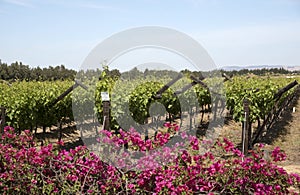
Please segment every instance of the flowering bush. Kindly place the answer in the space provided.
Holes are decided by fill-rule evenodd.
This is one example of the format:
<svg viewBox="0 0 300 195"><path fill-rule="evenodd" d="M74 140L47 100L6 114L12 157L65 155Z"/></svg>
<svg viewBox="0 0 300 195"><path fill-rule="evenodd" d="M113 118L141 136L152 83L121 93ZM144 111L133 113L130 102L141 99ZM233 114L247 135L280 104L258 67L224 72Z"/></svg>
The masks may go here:
<svg viewBox="0 0 300 195"><path fill-rule="evenodd" d="M116 167L103 161L96 155L83 146L67 151L58 149L50 144L37 148L29 131L25 131L20 135L16 135L13 128L6 127L0 141L0 194L117 194L193 194L206 193L215 194L282 194L293 193L288 190L292 187L299 190L300 186L300 177L296 174L289 174L282 168L276 166L273 162L285 160L285 154L281 152L279 148L275 148L271 155L272 159L268 161L264 159L263 146L261 145L248 156L243 156L239 150L227 139L220 140L204 153L199 153L199 147L207 142L200 140L193 136L181 132L181 136L188 140L187 145L181 148L186 142L179 143L172 146L180 148L179 153L173 153L173 148L164 147L159 153L165 157L172 156L171 160L165 161L163 165L157 166L152 165L143 170L128 170ZM144 141L136 131L132 130L126 132L121 130L119 135L114 135L107 131L101 131L107 142L112 143L120 147L127 143L130 150L145 152L167 145L171 138L170 132L179 132L178 127L171 125L166 126L172 130L165 133L158 133L154 139ZM142 165L149 166L144 163L150 161L151 155L139 160Z"/></svg>

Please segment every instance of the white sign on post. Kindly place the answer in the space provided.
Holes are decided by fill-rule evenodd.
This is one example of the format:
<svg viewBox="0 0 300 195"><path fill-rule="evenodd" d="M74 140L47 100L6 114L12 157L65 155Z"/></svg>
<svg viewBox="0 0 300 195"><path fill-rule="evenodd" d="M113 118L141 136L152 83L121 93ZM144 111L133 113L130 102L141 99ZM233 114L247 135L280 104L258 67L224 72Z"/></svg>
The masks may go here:
<svg viewBox="0 0 300 195"><path fill-rule="evenodd" d="M108 92L101 92L101 97L102 101L110 101L109 94Z"/></svg>

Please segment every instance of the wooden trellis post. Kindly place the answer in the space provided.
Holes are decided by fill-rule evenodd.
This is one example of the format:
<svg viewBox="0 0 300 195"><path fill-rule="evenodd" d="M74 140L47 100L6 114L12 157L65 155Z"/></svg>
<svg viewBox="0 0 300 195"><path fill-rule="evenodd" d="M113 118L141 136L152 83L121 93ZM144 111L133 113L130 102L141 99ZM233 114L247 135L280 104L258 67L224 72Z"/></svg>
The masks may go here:
<svg viewBox="0 0 300 195"><path fill-rule="evenodd" d="M108 130L110 130L110 102L109 93L107 92L101 92L101 96L103 108L103 129Z"/></svg>
<svg viewBox="0 0 300 195"><path fill-rule="evenodd" d="M248 99L244 99L243 101L244 113L244 121L242 127L242 152L245 156L248 152L248 151L250 144L249 145L251 138L251 132L249 116L250 114L250 108L249 110L250 101Z"/></svg>

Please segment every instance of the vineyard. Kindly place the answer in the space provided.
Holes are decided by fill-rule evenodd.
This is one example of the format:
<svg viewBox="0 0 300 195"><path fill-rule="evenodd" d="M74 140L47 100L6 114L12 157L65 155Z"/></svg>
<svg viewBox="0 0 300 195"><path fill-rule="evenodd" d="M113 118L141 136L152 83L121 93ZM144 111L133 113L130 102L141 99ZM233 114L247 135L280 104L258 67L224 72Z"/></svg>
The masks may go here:
<svg viewBox="0 0 300 195"><path fill-rule="evenodd" d="M141 78L113 77L102 71L100 79L81 77L76 79L83 85L76 88L70 93L66 93L74 83L73 81L32 81L28 82L22 81L9 84L5 82L0 83L0 107L5 108L5 116L2 116L2 131L0 159L0 192L8 194L17 192L22 195L30 192L36 194L72 194L80 192L80 194L151 194L206 194L285 194L300 187L300 176L291 174L274 164L278 161L282 161L287 157L277 147L271 152L272 161L265 160L262 144L255 150L249 150L249 154L243 154L226 138L217 141L212 149L203 154L196 153L201 145L205 144L201 137L179 134L187 130L196 130L203 126L210 128L209 124L215 123L219 125L220 118L243 124L241 131L246 125L250 128L249 149L252 149L252 143L258 143L262 133L271 128L284 108L292 101L299 90L300 77L288 78L281 76L274 77L240 76L225 79L207 74L205 78L191 75L172 75L167 73L159 78L149 76ZM53 149L51 144L37 148L32 136L41 130L46 133L47 129L64 124L85 123L96 125L96 120L100 126L95 133L104 135L121 149L124 145L142 153L164 145L176 134L185 137L189 140L185 150L170 148L167 153L169 160L164 167L153 164L149 165L152 159L141 158L135 166L145 165L149 169L140 172L124 171L129 168L122 164L126 156L116 168L100 160L111 153L104 153L100 157L88 152L87 148L80 146L69 150ZM103 106L103 92L109 92L109 116ZM245 100L249 101L249 115L245 115ZM154 129L155 134L149 135L148 129ZM21 173L27 177L16 182L16 178L22 178ZM177 156L172 152L179 150L181 155ZM102 130L105 124L109 123L109 128ZM63 147L60 135L58 144ZM229 157L224 159L224 154Z"/></svg>
<svg viewBox="0 0 300 195"><path fill-rule="evenodd" d="M118 121L122 118L131 117L139 124L143 124L146 119L150 117L149 108L152 103L158 102L164 106L167 111L161 115L167 115L170 121L182 113L186 112L190 114L209 112L214 109L215 103L226 103L226 108L233 119L238 122L244 121L243 100L247 98L250 102L250 122L253 123L259 122L258 126L265 121L268 114L277 102L279 107L288 96L294 93L296 86L279 97L276 97L277 91L300 78L289 78L277 77L269 78L255 77L251 78L241 77L235 77L230 81L223 82L222 78L220 79L204 79L209 88L204 87L198 84L184 91L179 91L186 85L193 81L187 77L181 80L161 94L159 99L155 98L156 93L168 82L173 79L169 77L158 79L154 78L127 80L129 81L103 76L102 80L96 82L95 89L87 90L80 88L75 89L73 94L69 94L61 100L54 104L57 97L67 90L73 83L72 81L34 82L14 82L11 86L4 83L0 83L0 106L6 108L6 120L7 125L14 126L17 130L26 129L35 130L39 128L45 129L57 124L62 121L74 121L72 106L80 109L80 105L85 105L85 102L94 102L94 105L89 105L98 118L100 123L103 123L103 112L101 96L101 92L109 91L111 102L111 129L116 129L120 128ZM209 89L218 90L221 95L215 95L209 91ZM78 110L78 113L86 114L83 110ZM96 81L92 79L87 82Z"/></svg>

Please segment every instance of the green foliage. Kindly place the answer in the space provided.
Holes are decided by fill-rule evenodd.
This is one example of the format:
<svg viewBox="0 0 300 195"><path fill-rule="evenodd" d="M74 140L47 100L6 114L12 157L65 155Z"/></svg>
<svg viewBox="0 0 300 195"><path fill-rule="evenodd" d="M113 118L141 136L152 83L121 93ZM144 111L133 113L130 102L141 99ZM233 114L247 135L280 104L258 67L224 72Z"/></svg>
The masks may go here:
<svg viewBox="0 0 300 195"><path fill-rule="evenodd" d="M0 84L0 105L6 107L7 125L13 125L20 129L31 129L37 126L43 126L47 127L57 123L62 117L73 119L72 112L72 100L71 95L66 96L63 100L59 101L56 105L50 106L51 102L52 102L62 93L74 83L70 81L36 82L27 82L23 81L21 82L16 82L9 86L4 84Z"/></svg>
<svg viewBox="0 0 300 195"><path fill-rule="evenodd" d="M263 119L271 110L275 103L274 96L280 88L282 88L288 84L293 81L292 79L271 77L255 77L251 78L243 77L234 77L232 82L225 82L227 106L236 121L244 121L243 104L243 100L246 98L250 100L250 120L253 122L259 118ZM280 103L284 100L286 96L294 92L294 88L287 92L281 97L279 101Z"/></svg>

